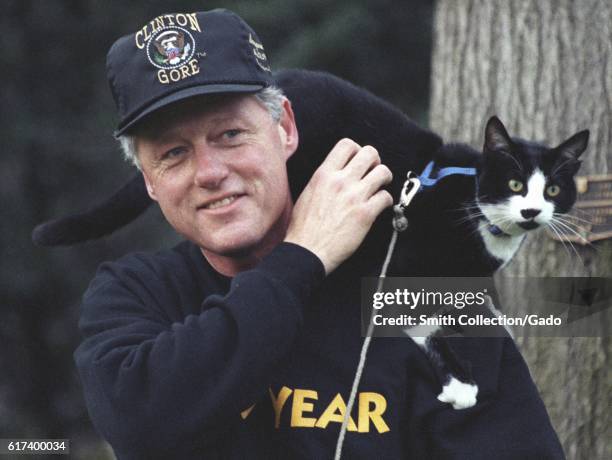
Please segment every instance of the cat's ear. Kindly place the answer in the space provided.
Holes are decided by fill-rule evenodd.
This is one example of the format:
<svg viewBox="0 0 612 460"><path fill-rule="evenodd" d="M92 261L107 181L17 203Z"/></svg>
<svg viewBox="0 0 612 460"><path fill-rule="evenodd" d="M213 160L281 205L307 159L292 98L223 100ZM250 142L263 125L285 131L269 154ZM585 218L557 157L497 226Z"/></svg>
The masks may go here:
<svg viewBox="0 0 612 460"><path fill-rule="evenodd" d="M576 159L579 158L582 153L586 150L588 143L590 134L588 130L584 130L575 134L555 148L555 151L560 152L563 157Z"/></svg>
<svg viewBox="0 0 612 460"><path fill-rule="evenodd" d="M485 130L484 152L490 151L509 150L512 143L511 139L506 130L502 122L495 115L488 120Z"/></svg>

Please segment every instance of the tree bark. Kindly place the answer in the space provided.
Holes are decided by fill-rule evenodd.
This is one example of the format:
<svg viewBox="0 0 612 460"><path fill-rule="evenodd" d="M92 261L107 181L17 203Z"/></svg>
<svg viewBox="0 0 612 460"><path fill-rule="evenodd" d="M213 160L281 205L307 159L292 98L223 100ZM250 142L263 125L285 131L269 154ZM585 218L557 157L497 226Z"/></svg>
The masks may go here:
<svg viewBox="0 0 612 460"><path fill-rule="evenodd" d="M478 149L482 147L484 123L492 115L498 115L512 135L556 145L577 131L588 128L592 133L579 175L611 173L612 125L612 3L604 0L439 0L435 11L430 114L431 127L448 141L468 143ZM605 330L610 325L602 324L600 338L548 338L534 337L517 339L569 459L612 459L611 426L612 373L611 369L612 343ZM529 236L514 259L498 276L610 276L612 261L612 241L606 241L568 249L542 232Z"/></svg>

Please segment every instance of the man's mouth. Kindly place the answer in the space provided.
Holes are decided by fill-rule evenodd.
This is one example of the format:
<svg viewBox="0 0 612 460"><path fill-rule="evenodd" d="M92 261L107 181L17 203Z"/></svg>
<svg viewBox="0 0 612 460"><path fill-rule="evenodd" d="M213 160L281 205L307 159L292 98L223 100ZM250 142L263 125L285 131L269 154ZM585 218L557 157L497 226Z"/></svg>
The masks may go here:
<svg viewBox="0 0 612 460"><path fill-rule="evenodd" d="M242 195L235 194L206 204L200 207L203 209L211 210L223 207L228 205L232 203Z"/></svg>
<svg viewBox="0 0 612 460"><path fill-rule="evenodd" d="M533 220L529 220L531 221L519 222L518 224L520 227L526 230L532 230L539 227L539 224Z"/></svg>

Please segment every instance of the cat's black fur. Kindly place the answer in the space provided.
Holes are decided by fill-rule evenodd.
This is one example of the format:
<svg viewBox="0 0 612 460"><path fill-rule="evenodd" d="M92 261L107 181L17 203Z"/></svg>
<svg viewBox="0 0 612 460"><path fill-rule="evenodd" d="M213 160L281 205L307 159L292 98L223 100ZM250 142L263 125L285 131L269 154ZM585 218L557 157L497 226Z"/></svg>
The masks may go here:
<svg viewBox="0 0 612 460"><path fill-rule="evenodd" d="M401 236L390 274L400 276L491 276L505 261L492 256L486 249L477 229L482 222L470 216L475 212L465 207L475 205L477 181L481 202L488 203L500 201L509 195L507 182L515 172L517 158L523 167L520 173L528 176L538 164L546 175L559 166L555 178L563 191L557 199L557 212L567 212L575 202L576 193L573 178L579 167L578 157L586 147L588 131L579 133L553 150L539 144L510 138L499 120L493 118L487 125L483 152L462 144L444 144L438 135L415 124L397 109L366 91L328 74L291 70L278 74L279 85L293 102L300 139L299 149L287 163L293 193L296 198L314 171L339 138L348 137L362 145L371 144L379 150L382 160L395 173L390 189L396 201L409 170L420 173L431 159L435 160L437 168L448 166L476 167L479 178L467 176L450 176L439 182L434 189L418 194L406 212L411 226ZM378 220L360 250L368 252L368 257L356 258L371 263L373 257L381 263L390 233L391 210L387 210Z"/></svg>
<svg viewBox="0 0 612 460"><path fill-rule="evenodd" d="M379 149L392 170L397 167L408 167L417 170L425 165L432 155L442 144L440 137L429 131L418 126L396 108L368 92L330 74L301 70L287 70L276 73L276 82L292 102L298 128L300 142L297 150L288 162L288 171L293 198L297 197L325 156L340 138L348 137L363 145L371 144ZM69 245L104 236L123 226L140 215L151 203L146 191L141 175L137 174L132 180L113 195L99 204L79 214L50 221L37 227L33 233L33 242L45 246ZM400 177L395 177L393 189L401 188Z"/></svg>
<svg viewBox="0 0 612 460"><path fill-rule="evenodd" d="M408 171L421 172L430 160L435 159L437 166L474 166L480 171L479 185L483 200L498 200L507 194L507 174L513 167L513 160L506 155L493 155L490 150L504 150L522 158L521 162L532 169L544 154L545 173L557 166L560 157L544 146L515 139L510 144L504 136L505 129L492 130L486 140L484 154L462 144L444 144L438 135L417 125L392 105L345 81L325 73L300 70L285 70L276 74L277 82L292 102L300 137L299 147L287 164L293 197L297 197L325 156L340 138L347 137L362 145L374 145L379 151L383 161L394 173L393 182L389 188L396 200ZM403 255L401 264L393 268L395 274L410 275L452 276L460 273L466 276L490 276L502 263L489 255L475 231L475 223L462 208L467 203L474 203L476 181L472 177L451 176L438 183L434 190L418 194L406 213L411 225L401 239L403 243L398 249ZM106 235L135 219L151 203L139 174L109 199L82 213L53 221L36 228L32 237L38 244L50 246L72 244ZM562 168L563 202L559 204L558 212L566 212L575 200L575 188L572 179L579 165L579 161L570 161ZM377 241L387 244L391 214L389 209L378 221L385 225L375 225L364 247ZM574 158L580 154L573 151Z"/></svg>
<svg viewBox="0 0 612 460"><path fill-rule="evenodd" d="M510 138L499 120L493 117L486 126L484 147L482 153L462 144L444 144L438 135L415 124L393 106L367 92L329 74L299 70L288 70L277 73L277 83L292 102L300 139L298 149L288 162L288 172L293 198L297 198L316 169L339 139L347 136L362 145L372 145L378 149L382 160L395 174L389 189L397 201L408 171L420 173L431 160L435 160L436 169L448 166L475 167L478 172L478 176L450 176L439 182L433 189L418 194L406 211L410 226L400 236L388 275L405 276L491 276L506 260L491 254L479 229L488 225L477 205L499 203L518 193L508 190L509 180L526 182L537 167L563 191L548 201L555 202L555 212L566 213L575 202L576 194L573 178L579 167L578 157L586 147L588 131L578 133L557 148L551 149L539 144ZM35 229L33 239L41 245L72 244L108 234L138 216L150 203L140 174L127 185L106 201L84 213L50 222ZM349 270L362 275L377 275L385 255L391 232L392 211L388 209L379 217L357 252L339 271ZM440 342L438 349L424 347L438 368L442 385L453 375L466 382L469 378L461 367L440 358L440 350L446 347ZM511 230L519 235L522 231L515 224ZM532 221L521 224L529 228L536 226ZM504 234L494 238L513 238Z"/></svg>

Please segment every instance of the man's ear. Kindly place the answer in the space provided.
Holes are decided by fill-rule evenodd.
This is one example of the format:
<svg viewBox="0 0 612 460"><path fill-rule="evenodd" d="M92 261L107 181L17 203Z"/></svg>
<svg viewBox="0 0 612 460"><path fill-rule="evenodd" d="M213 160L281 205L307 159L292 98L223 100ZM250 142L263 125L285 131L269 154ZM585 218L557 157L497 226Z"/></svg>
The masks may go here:
<svg viewBox="0 0 612 460"><path fill-rule="evenodd" d="M282 104L282 111L278 127L285 154L285 160L289 159L296 150L299 143L299 137L294 115L290 101L286 98L284 98Z"/></svg>
<svg viewBox="0 0 612 460"><path fill-rule="evenodd" d="M143 176L148 194L152 200L157 201L158 201L155 191L155 190L150 181L147 174L146 175L145 171L141 171L141 172Z"/></svg>

